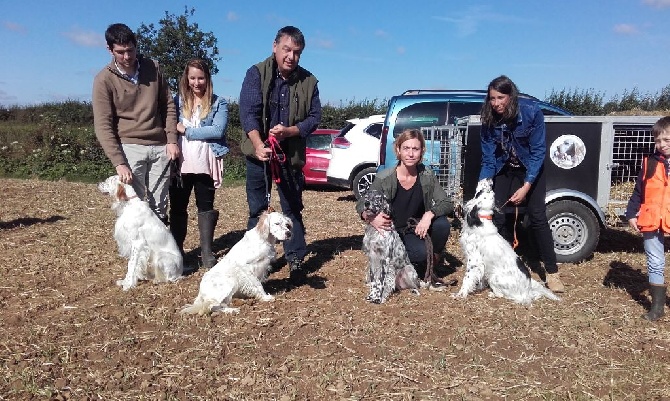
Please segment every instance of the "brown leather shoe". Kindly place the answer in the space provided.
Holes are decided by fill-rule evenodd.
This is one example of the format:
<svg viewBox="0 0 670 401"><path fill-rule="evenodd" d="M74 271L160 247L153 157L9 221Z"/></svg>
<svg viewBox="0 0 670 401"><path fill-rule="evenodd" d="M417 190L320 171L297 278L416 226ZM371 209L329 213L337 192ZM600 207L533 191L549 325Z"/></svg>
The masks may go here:
<svg viewBox="0 0 670 401"><path fill-rule="evenodd" d="M557 293L564 293L565 291L564 285L560 279L559 273L552 273L550 274L546 274L546 284L547 286L552 292Z"/></svg>

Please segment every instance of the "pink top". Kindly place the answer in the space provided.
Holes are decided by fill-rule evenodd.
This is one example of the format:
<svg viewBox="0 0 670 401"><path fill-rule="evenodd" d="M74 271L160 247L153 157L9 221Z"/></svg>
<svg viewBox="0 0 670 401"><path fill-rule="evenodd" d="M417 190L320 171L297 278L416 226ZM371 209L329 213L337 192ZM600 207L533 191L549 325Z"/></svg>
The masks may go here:
<svg viewBox="0 0 670 401"><path fill-rule="evenodd" d="M180 135L178 139L179 146L181 150L181 174L207 174L211 176L214 182L214 187L218 189L221 185L223 177L223 158L217 159L214 155L207 142L198 140L188 140L185 135ZM200 127L201 123L199 115L202 106L198 105L193 112L193 116L189 119L182 117L182 124L187 128L195 128Z"/></svg>

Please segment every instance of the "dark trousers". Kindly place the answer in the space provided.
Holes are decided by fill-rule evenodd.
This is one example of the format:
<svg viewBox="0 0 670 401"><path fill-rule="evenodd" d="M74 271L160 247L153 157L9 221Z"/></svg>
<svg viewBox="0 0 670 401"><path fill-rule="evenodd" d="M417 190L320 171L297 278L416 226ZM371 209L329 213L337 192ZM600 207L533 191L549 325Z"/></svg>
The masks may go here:
<svg viewBox="0 0 670 401"><path fill-rule="evenodd" d="M283 214L291 220L293 224L291 238L283 242L283 246L287 261L298 260L302 261L307 253L307 248L305 238L305 230L301 213L304 208L302 198L302 194L304 187L304 177L302 169L295 169L284 164L280 172L280 183L276 185L280 203ZM246 162L246 191L249 210L249 216L247 229L251 229L256 226L259 217L269 206L268 194L271 189L272 178L269 164L247 157Z"/></svg>
<svg viewBox="0 0 670 401"><path fill-rule="evenodd" d="M182 174L182 188L171 185L169 189L170 203L170 216L186 216L191 192L195 192L195 199L198 212L205 212L213 210L215 195L214 183L212 177L207 174Z"/></svg>
<svg viewBox="0 0 670 401"><path fill-rule="evenodd" d="M546 179L542 168L539 174L528 193L524 202L518 206L524 208L529 221L529 228L536 243L539 254L547 273L554 273L558 271L553 237L548 223L545 200L546 192ZM514 192L520 188L524 183L526 172L525 168L512 168L506 165L494 178L494 188L496 205L500 207L507 202ZM512 239L515 220L514 205L510 203L501 208L501 212L496 212L493 220L500 233L508 240Z"/></svg>
<svg viewBox="0 0 670 401"><path fill-rule="evenodd" d="M402 240L405 246L411 263L419 270L425 269L425 265L428 257L432 257L432 255L427 255L425 239L421 239L413 231L408 233L399 233ZM450 233L450 224L448 219L444 216L440 216L434 219L428 232L433 246L433 253L440 254L444 249ZM418 271L420 277L423 279L422 273Z"/></svg>

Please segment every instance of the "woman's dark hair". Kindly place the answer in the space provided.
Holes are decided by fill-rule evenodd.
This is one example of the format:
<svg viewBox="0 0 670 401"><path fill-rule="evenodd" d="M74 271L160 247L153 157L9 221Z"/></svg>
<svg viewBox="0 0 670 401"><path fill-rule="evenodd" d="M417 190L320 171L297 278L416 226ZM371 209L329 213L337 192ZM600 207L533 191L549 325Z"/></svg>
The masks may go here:
<svg viewBox="0 0 670 401"><path fill-rule="evenodd" d="M513 81L505 75L501 75L490 82L487 88L487 93L481 113L481 122L483 126L489 126L501 121L512 121L517 117L518 111L518 102L519 92L517 87ZM499 115L493 111L490 101L490 90L494 90L506 95L509 95L510 100L505 110L502 115Z"/></svg>
<svg viewBox="0 0 670 401"><path fill-rule="evenodd" d="M119 45L126 45L131 44L136 47L137 43L136 37L134 33L127 25L120 23L110 24L105 33L105 37L107 45L110 50L113 48L114 44Z"/></svg>

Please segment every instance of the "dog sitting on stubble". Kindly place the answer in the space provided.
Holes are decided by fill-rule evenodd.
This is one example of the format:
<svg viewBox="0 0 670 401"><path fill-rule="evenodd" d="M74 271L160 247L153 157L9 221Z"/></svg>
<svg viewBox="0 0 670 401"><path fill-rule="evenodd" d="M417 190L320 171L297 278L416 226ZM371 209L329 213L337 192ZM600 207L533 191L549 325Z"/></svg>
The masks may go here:
<svg viewBox="0 0 670 401"><path fill-rule="evenodd" d="M240 310L231 306L232 298L252 298L266 302L273 301L275 297L266 293L263 287L263 283L270 271L271 263L276 257L275 244L279 241L287 240L291 237L292 223L290 219L279 212L267 211L260 216L257 225L246 233L214 267L203 275L199 288L199 292L193 303L185 306L181 309L181 313L202 315L215 312L230 313L236 313Z"/></svg>
<svg viewBox="0 0 670 401"><path fill-rule="evenodd" d="M556 295L539 282L531 278L530 272L517 255L512 247L498 232L492 220L495 206L495 198L491 180L481 180L478 184L475 197L466 203L464 207L465 223L461 231L459 241L466 260L466 272L460 289L453 297L465 298L474 291L484 289L487 285L491 290L490 297L502 297L524 305L530 305L532 301L545 297L552 300L560 300Z"/></svg>
<svg viewBox="0 0 670 401"><path fill-rule="evenodd" d="M114 238L117 242L119 255L128 259L127 269L125 277L116 283L125 291L135 287L139 281L150 280L154 283L174 282L182 277L183 269L183 260L178 247L170 231L152 210L147 202L137 197L132 185L121 182L119 175L114 175L99 183L98 188L100 192L107 194L113 199L112 208L117 216L114 231Z"/></svg>
<svg viewBox="0 0 670 401"><path fill-rule="evenodd" d="M366 283L369 287L369 294L365 299L373 303L384 303L395 290L410 289L417 294L420 286L420 280L414 267L410 261L405 247L393 224L390 230L381 233L369 223L365 231L362 250L367 254L369 261L368 271L366 277ZM376 215L382 212L390 216L391 214L390 205L384 195L379 191L370 189L364 195L365 203L365 209Z"/></svg>

